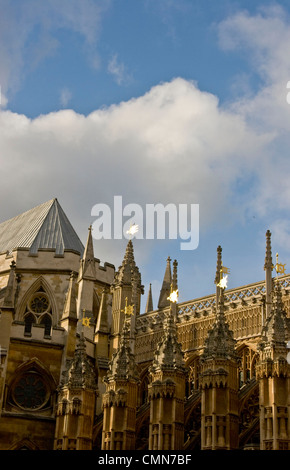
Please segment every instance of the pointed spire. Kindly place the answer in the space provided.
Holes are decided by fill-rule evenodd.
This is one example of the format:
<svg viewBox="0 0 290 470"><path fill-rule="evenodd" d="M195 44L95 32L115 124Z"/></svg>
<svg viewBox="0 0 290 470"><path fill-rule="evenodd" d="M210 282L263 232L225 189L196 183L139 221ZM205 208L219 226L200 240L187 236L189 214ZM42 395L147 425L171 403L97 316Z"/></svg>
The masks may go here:
<svg viewBox="0 0 290 470"><path fill-rule="evenodd" d="M160 369L175 369L184 370L184 359L181 345L177 339L177 327L176 323L177 319L177 315L176 302L168 299L170 293L178 290L177 273L177 268L178 264L177 260L174 260L173 265L173 272L171 278L170 257L167 258L167 264L162 288L166 293L167 286L170 286L166 299L166 300L170 306L169 312L166 313L164 324L164 334L163 339L159 345L155 355L151 369L153 373Z"/></svg>
<svg viewBox="0 0 290 470"><path fill-rule="evenodd" d="M15 274L16 262L13 260L10 265L10 269L6 291L2 308L14 308L14 294Z"/></svg>
<svg viewBox="0 0 290 470"><path fill-rule="evenodd" d="M145 313L147 313L153 311L153 302L152 293L151 284L150 282L149 288L147 301L146 306Z"/></svg>
<svg viewBox="0 0 290 470"><path fill-rule="evenodd" d="M216 285L216 306L218 306L219 300L220 290L221 290L218 284L220 282L221 278L222 260L222 247L219 245L217 248L217 259L216 272L215 281L214 281Z"/></svg>
<svg viewBox="0 0 290 470"><path fill-rule="evenodd" d="M168 297L170 295L172 278L171 273L171 260L168 256L167 260L165 272L162 286L160 292L159 300L158 304L158 308L163 308L169 306L170 304Z"/></svg>
<svg viewBox="0 0 290 470"><path fill-rule="evenodd" d="M141 278L138 267L136 265L134 257L134 250L132 240L130 239L127 245L124 257L122 264L119 268L115 275L114 285L127 284L131 284L133 278L137 282L136 287L141 287Z"/></svg>
<svg viewBox="0 0 290 470"><path fill-rule="evenodd" d="M124 261L126 264L130 264L135 262L134 257L134 252L133 243L131 239L128 242L126 249L125 255L124 257Z"/></svg>
<svg viewBox="0 0 290 470"><path fill-rule="evenodd" d="M88 230L88 236L86 245L82 261L81 262L81 267L79 277L79 279L95 279L96 277L96 270L95 265L94 250L93 245L92 230L92 226L90 226Z"/></svg>
<svg viewBox="0 0 290 470"><path fill-rule="evenodd" d="M216 269L215 284L218 284L220 281L221 272L222 264L222 249L220 245L217 248L217 262Z"/></svg>
<svg viewBox="0 0 290 470"><path fill-rule="evenodd" d="M74 388L86 388L96 390L97 388L96 376L92 365L86 354L86 345L84 336L82 331L81 332L72 361L67 371L66 371L64 379L61 385L66 386L71 389Z"/></svg>
<svg viewBox="0 0 290 470"><path fill-rule="evenodd" d="M205 343L204 351L202 355L202 360L209 358L229 358L236 359L237 355L235 350L236 342L233 335L233 331L229 329L229 326L226 320L225 316L224 293L224 289L220 288L220 292L219 297L216 314L216 319L213 327L209 330Z"/></svg>
<svg viewBox="0 0 290 470"><path fill-rule="evenodd" d="M270 230L267 230L266 235L266 247L265 260L264 269L273 269L272 255L271 246L271 234Z"/></svg>
<svg viewBox="0 0 290 470"><path fill-rule="evenodd" d="M176 323L174 317L173 311L174 310L170 309L165 318L164 325L164 335L162 340L157 349L150 371L154 373L159 370L170 369L177 369L184 370L184 361L182 349L180 344L177 339L177 330Z"/></svg>
<svg viewBox="0 0 290 470"><path fill-rule="evenodd" d="M121 334L119 347L117 351L113 354L112 358L109 364L109 369L107 375L104 379L105 382L118 379L125 380L132 379L138 381L139 379L139 374L138 372L134 354L132 352L130 344L131 317L127 318L125 316L123 327Z"/></svg>
<svg viewBox="0 0 290 470"><path fill-rule="evenodd" d="M174 260L173 263L173 267L172 284L172 290L174 291L178 290L177 272L177 268L178 264L177 260Z"/></svg>
<svg viewBox="0 0 290 470"><path fill-rule="evenodd" d="M100 304L99 313L96 325L96 327L95 331L98 332L103 332L107 333L108 331L108 314L107 309L108 305L108 289L104 288L102 292L101 302Z"/></svg>
<svg viewBox="0 0 290 470"><path fill-rule="evenodd" d="M271 312L272 298L271 299L273 286L272 283L272 276L273 264L272 260L271 243L271 234L270 230L267 230L266 235L266 246L265 261L264 265L265 275L266 299L265 297L266 305L266 318L268 318Z"/></svg>
<svg viewBox="0 0 290 470"><path fill-rule="evenodd" d="M275 281L274 289L272 297L273 297L272 308L271 312L262 331L263 344L268 343L269 346L284 346L286 349L286 343L287 339L285 334L287 330L286 315L283 304L282 297L281 287L278 278Z"/></svg>
<svg viewBox="0 0 290 470"><path fill-rule="evenodd" d="M221 288L220 292L219 299L217 307L216 316L216 321L224 321L225 319L225 314L224 316L225 311L224 298L224 289Z"/></svg>
<svg viewBox="0 0 290 470"><path fill-rule="evenodd" d="M70 276L69 284L67 293L63 312L62 316L62 320L66 319L67 318L73 319L77 319L76 298L76 277L74 273L72 272Z"/></svg>

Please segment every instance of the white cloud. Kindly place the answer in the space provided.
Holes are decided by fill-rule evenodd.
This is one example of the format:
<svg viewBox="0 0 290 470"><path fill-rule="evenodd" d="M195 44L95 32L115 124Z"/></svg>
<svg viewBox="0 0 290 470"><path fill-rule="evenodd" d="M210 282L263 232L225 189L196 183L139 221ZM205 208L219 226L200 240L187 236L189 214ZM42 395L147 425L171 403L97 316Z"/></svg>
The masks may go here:
<svg viewBox="0 0 290 470"><path fill-rule="evenodd" d="M97 203L113 204L113 195L123 195L124 205L130 202L139 204L144 207L146 203L200 203L201 230L209 229L217 223L240 220L247 203L237 211L232 198L238 180L259 171L264 146L268 143L268 137L257 135L249 129L243 119L231 112L220 109L217 98L211 94L200 91L194 83L178 78L173 81L156 86L143 96L92 113L86 117L71 110L63 110L33 119L7 111L0 112L0 130L1 152L8 157L1 163L2 182L0 190L3 199L9 194L12 174L14 187L21 196L19 200L11 199L6 214L4 205L1 215L3 219L56 196L72 219L77 221L77 229L85 240L87 227L91 221L91 208ZM109 242L107 256L102 245L102 255L96 255L112 262L112 248Z"/></svg>
<svg viewBox="0 0 290 470"><path fill-rule="evenodd" d="M250 96L233 103L234 108L245 115L247 122L265 129L278 130L289 129L290 119L290 108L287 102L287 84L290 79L290 64L289 60L290 50L290 33L289 18L284 10L278 6L263 9L255 16L251 16L246 12L241 12L221 22L218 28L220 46L227 50L237 51L252 64L252 73L258 75L261 81L259 89L254 96Z"/></svg>
<svg viewBox="0 0 290 470"><path fill-rule="evenodd" d="M131 78L127 71L125 66L124 63L119 61L117 54L114 54L109 61L108 66L108 73L112 75L117 84L120 85L129 84L127 83L131 81Z"/></svg>
<svg viewBox="0 0 290 470"><path fill-rule="evenodd" d="M265 150L264 158L260 161L259 178L255 197L252 202L252 211L268 219L272 226L276 226L275 235L278 243L289 247L289 243L285 243L289 229L288 224L282 224L280 211L289 212L290 206L289 174L290 120L290 106L287 100L288 91L287 84L290 79L290 29L289 16L282 7L276 5L269 8L262 8L257 14L252 16L246 12L241 12L224 20L219 26L219 35L220 43L223 48L243 55L244 60L248 60L252 68L252 73L259 77L260 82L258 91L249 93L232 103L231 110L240 114L252 129L273 136L271 143Z"/></svg>

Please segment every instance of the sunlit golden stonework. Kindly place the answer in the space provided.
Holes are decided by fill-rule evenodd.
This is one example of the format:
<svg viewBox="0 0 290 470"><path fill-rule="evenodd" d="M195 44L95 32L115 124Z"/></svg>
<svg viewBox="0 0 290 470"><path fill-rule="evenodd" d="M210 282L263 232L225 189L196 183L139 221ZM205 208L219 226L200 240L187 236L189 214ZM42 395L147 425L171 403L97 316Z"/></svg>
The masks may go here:
<svg viewBox="0 0 290 470"><path fill-rule="evenodd" d="M266 232L266 249L263 279L256 283L227 290L229 270L222 265L222 248L218 245L214 294L178 304L178 297L177 260L167 259L158 304L154 309L150 284L145 311L140 311L141 296L144 292L140 272L135 261L132 239L128 241L122 264L118 269L108 263L102 265L94 255L91 226L84 247L57 201L53 199L0 225L0 449L71 450L180 450L187 451L216 449L235 450L290 450L290 375L288 357L290 302L290 277L278 260L273 266L270 231Z"/></svg>

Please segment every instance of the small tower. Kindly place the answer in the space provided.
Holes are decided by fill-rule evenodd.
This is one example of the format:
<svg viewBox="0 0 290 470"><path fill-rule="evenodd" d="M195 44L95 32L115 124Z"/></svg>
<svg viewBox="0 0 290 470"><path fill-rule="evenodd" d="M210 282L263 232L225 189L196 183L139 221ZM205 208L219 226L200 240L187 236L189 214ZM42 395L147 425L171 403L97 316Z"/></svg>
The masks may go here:
<svg viewBox="0 0 290 470"><path fill-rule="evenodd" d="M233 450L238 448L238 432L239 428L238 401L238 358L235 349L236 343L233 337L233 333L229 328L225 318L224 293L224 289L217 285L217 306L215 323L208 333L205 343L204 350L200 358L200 366L201 372L200 377L201 399L201 450ZM220 255L222 250L218 247L218 267L221 260Z"/></svg>
<svg viewBox="0 0 290 470"><path fill-rule="evenodd" d="M184 408L185 386L185 372L183 356L180 343L177 340L176 311L176 302L170 302L170 308L166 315L164 326L164 336L156 352L152 365L149 370L150 376L150 383L148 389L148 395L150 402L149 448L149 450L181 450L184 442Z"/></svg>
<svg viewBox="0 0 290 470"><path fill-rule="evenodd" d="M126 249L125 255L122 263L115 275L114 281L111 287L112 299L112 325L110 351L111 355L118 350L120 339L125 317L125 311L128 306L133 307L134 315L132 316L131 329L131 338L132 342L131 346L133 347L135 332L135 317L140 314L140 308L141 296L144 292L144 288L141 283L141 276L138 268L136 265L134 257L134 252L132 240L129 240Z"/></svg>
<svg viewBox="0 0 290 470"><path fill-rule="evenodd" d="M54 450L92 450L92 445L93 425L97 392L97 383L94 368L86 354L86 348L85 339L82 332L81 333L74 356L68 368L60 385L56 414L56 428Z"/></svg>
<svg viewBox="0 0 290 470"><path fill-rule="evenodd" d="M285 333L287 331L286 316L284 309L283 310L282 295L278 278L275 283L273 296L272 309L262 330L261 340L259 346L260 358L256 368L257 377L260 385L260 450L290 450L290 367L287 361L287 339Z"/></svg>
<svg viewBox="0 0 290 470"><path fill-rule="evenodd" d="M104 381L106 385L106 391L103 396L103 421L102 444L102 450L135 450L136 414L139 377L135 361L135 358L130 346L130 326L132 317L129 315L124 318L123 327L120 338L120 342L118 350L114 353L109 365L109 369Z"/></svg>

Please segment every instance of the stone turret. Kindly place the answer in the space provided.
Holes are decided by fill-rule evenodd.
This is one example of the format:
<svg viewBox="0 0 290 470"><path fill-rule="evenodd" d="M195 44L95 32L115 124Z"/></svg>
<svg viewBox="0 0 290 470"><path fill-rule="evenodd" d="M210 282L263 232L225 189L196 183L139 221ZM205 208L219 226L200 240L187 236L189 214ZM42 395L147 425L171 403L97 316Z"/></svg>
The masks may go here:
<svg viewBox="0 0 290 470"><path fill-rule="evenodd" d="M59 450L92 450L93 427L97 394L97 381L94 368L86 353L86 349L85 338L81 332L77 345L74 356L65 372L59 388L59 393L56 414L56 428L54 449Z"/></svg>
<svg viewBox="0 0 290 470"><path fill-rule="evenodd" d="M200 377L201 399L201 446L202 450L230 450L238 448L238 429L239 425L238 402L238 357L235 349L236 342L225 318L224 289L217 286L216 304L217 306L215 322L213 326L208 332L203 352L200 358ZM221 249L219 246L218 251L217 275L219 271L219 263L221 263Z"/></svg>
<svg viewBox="0 0 290 470"><path fill-rule="evenodd" d="M130 346L130 330L131 316L125 317L118 350L114 353L110 362L108 371L104 381L106 385L106 392L103 396L103 421L102 444L102 450L133 450L135 446L136 415L139 375L136 364L134 355Z"/></svg>
<svg viewBox="0 0 290 470"><path fill-rule="evenodd" d="M140 313L141 294L144 294L144 288L141 282L141 276L138 268L135 262L133 244L131 240L129 240L126 249L125 255L122 263L115 275L114 281L111 287L112 299L112 329L111 344L110 348L111 354L118 350L120 337L124 322L126 308L130 305L133 309L134 316L133 314L131 325L131 347L134 348L135 324L135 319Z"/></svg>
<svg viewBox="0 0 290 470"><path fill-rule="evenodd" d="M233 332L229 328L229 326L225 318L224 293L224 289L221 289L219 296L218 307L216 313L216 317L214 325L208 332L202 356L202 362L214 358L223 358L236 359L237 357L235 349L236 342L233 336Z"/></svg>
<svg viewBox="0 0 290 470"><path fill-rule="evenodd" d="M184 412L185 382L185 373L183 353L180 344L177 339L176 308L176 302L170 302L170 306L169 310L166 314L164 324L164 335L155 353L152 365L149 369L150 379L150 383L148 389L148 395L150 402L149 448L151 450L178 450L182 449L184 438L184 424L183 420ZM177 287L177 274L175 271L174 287ZM177 267L177 261L174 266Z"/></svg>
<svg viewBox="0 0 290 470"><path fill-rule="evenodd" d="M290 450L290 429L289 425L290 399L290 369L287 359L287 342L286 333L287 329L286 318L286 314L283 306L281 289L278 278L276 280L272 300L272 308L270 313L262 330L261 339L259 346L260 357L256 369L257 376L260 386L260 450Z"/></svg>

